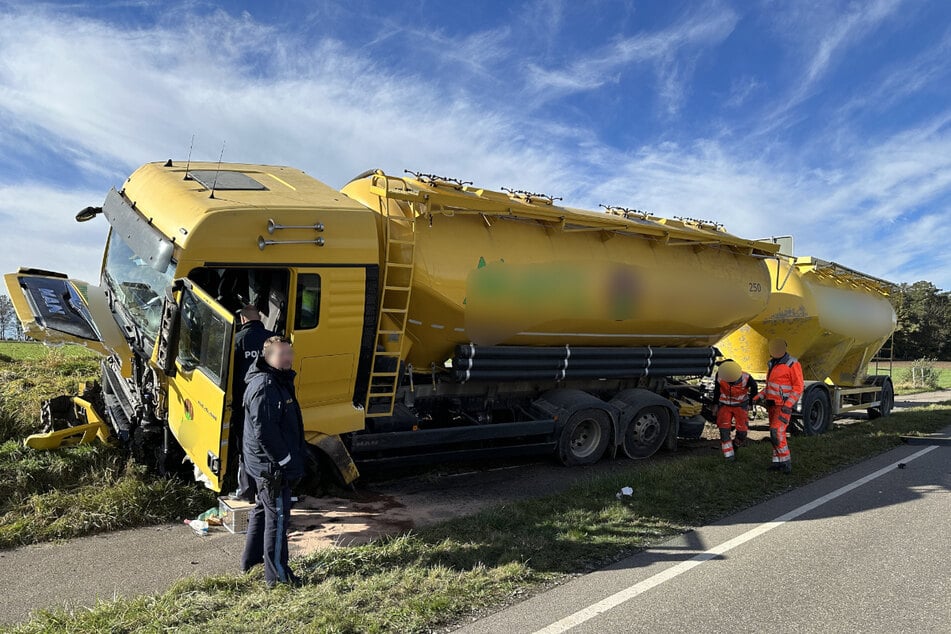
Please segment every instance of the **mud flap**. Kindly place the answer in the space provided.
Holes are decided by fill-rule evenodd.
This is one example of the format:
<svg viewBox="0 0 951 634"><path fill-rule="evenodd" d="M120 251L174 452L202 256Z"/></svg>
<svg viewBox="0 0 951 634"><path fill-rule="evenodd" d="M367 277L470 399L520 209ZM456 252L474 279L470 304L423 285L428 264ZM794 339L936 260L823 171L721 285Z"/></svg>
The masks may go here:
<svg viewBox="0 0 951 634"><path fill-rule="evenodd" d="M359 476L359 472L348 451L338 435L329 435L318 432L305 434L307 442L321 450L332 462L343 482L348 485L353 483Z"/></svg>

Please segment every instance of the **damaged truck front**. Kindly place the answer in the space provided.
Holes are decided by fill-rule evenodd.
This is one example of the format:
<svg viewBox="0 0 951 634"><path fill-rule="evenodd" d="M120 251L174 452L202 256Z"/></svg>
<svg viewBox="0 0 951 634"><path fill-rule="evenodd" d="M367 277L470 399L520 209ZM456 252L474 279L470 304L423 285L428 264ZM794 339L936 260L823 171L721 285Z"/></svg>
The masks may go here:
<svg viewBox="0 0 951 634"><path fill-rule="evenodd" d="M302 398L308 442L332 461L343 481L352 481L358 474L338 436L363 427L362 409L353 403L359 355L332 353L359 349L366 329L375 326L374 315L364 315L363 303L345 306L340 299L319 303L321 282L362 299L366 272L376 265L377 242L375 214L329 188L317 192L318 184L297 170L264 166L239 166L242 171L219 172L216 166L192 164L191 169L169 164L149 163L131 176L121 191L111 190L102 206L86 208L76 216L81 222L104 216L110 226L98 285L40 269L22 269L4 278L26 335L52 344L71 343L83 345L101 354L101 379L75 395L54 398L43 407L44 431L27 438L27 446L44 449L98 440L125 445L136 459L160 472L190 470L211 489L222 490L237 458L229 449L235 311L248 304L258 305L267 328L291 336L302 353L297 369L301 379L319 398ZM325 267L274 261L274 250L265 251L260 242L275 225L259 226L265 213L278 218L277 227L308 226L310 247L323 246L326 234L316 238L317 217L333 226L333 212L342 209L339 231L363 236L320 251L329 261ZM318 332L316 311L332 313ZM305 354L314 348L323 351L318 357ZM268 200L264 214L257 197ZM312 406L319 405L323 415L318 419Z"/></svg>

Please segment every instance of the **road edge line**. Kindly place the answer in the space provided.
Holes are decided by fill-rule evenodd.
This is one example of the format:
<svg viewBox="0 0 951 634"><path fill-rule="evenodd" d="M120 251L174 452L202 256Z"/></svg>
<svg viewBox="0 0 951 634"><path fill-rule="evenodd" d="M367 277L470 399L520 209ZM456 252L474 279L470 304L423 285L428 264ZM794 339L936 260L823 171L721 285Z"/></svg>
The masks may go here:
<svg viewBox="0 0 951 634"><path fill-rule="evenodd" d="M813 500L705 551L688 560L671 567L601 600L535 632L535 634L561 634L598 616L632 599L641 594L670 580L779 526L821 506L866 484L897 468L901 464L906 464L938 448L936 445L932 445Z"/></svg>

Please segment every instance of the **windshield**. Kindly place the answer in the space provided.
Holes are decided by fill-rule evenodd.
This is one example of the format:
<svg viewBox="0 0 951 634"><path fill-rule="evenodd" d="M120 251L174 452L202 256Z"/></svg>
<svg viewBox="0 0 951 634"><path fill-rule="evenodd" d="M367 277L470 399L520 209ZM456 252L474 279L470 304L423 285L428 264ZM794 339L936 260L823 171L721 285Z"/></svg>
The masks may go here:
<svg viewBox="0 0 951 634"><path fill-rule="evenodd" d="M164 273L157 271L131 249L115 231L111 231L107 246L103 277L103 283L109 287L118 303L122 305L125 313L148 339L149 345L154 345L160 325L165 288L172 283L176 264L172 261Z"/></svg>

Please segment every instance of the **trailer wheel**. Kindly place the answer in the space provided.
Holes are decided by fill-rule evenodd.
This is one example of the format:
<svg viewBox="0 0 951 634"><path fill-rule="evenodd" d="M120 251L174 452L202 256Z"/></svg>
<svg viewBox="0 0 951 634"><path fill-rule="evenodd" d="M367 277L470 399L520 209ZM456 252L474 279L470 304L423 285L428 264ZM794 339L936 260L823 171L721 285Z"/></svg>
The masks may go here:
<svg viewBox="0 0 951 634"><path fill-rule="evenodd" d="M880 406L875 408L869 408L867 411L869 419L873 420L882 417L889 416L894 405L894 390L892 382L887 376L883 382L880 400Z"/></svg>
<svg viewBox="0 0 951 634"><path fill-rule="evenodd" d="M566 466L590 465L598 462L605 453L611 437L611 425L610 416L603 410L591 408L580 410L574 413L563 427L559 441L558 450L559 460Z"/></svg>
<svg viewBox="0 0 951 634"><path fill-rule="evenodd" d="M650 457L658 451L667 438L670 425L670 419L669 412L662 406L652 405L640 409L632 418L625 432L623 442L623 450L630 459L642 459Z"/></svg>
<svg viewBox="0 0 951 634"><path fill-rule="evenodd" d="M832 419L831 403L827 392L819 387L807 391L803 398L800 423L802 431L807 435L818 435L826 432L831 425Z"/></svg>

